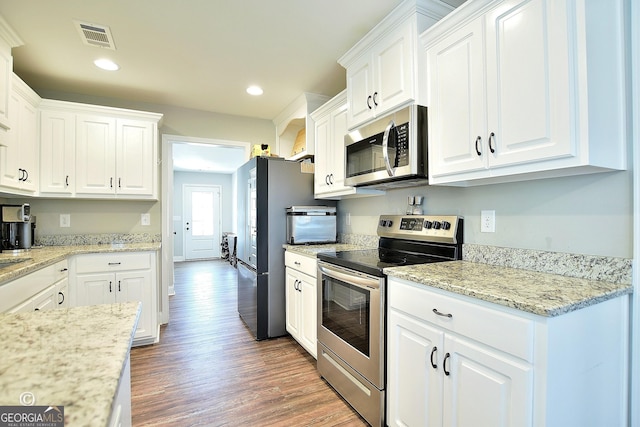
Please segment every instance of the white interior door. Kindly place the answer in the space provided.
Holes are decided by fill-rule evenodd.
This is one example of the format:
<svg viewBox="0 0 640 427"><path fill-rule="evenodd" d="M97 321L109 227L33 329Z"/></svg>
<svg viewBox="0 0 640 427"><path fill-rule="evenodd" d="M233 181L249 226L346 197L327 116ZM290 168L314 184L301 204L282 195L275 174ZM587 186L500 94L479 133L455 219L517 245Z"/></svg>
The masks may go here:
<svg viewBox="0 0 640 427"><path fill-rule="evenodd" d="M186 260L220 257L221 231L221 186L185 185L183 189L183 209L185 245L184 255Z"/></svg>

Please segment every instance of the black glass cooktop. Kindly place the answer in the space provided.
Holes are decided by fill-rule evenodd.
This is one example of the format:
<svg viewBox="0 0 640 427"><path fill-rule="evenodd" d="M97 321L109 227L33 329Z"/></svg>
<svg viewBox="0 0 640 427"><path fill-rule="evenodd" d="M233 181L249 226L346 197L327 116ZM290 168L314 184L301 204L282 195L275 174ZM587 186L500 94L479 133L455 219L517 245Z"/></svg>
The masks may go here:
<svg viewBox="0 0 640 427"><path fill-rule="evenodd" d="M447 261L451 260L442 257L429 255L398 251L393 249L381 248L375 249L319 253L317 257L319 260L379 277L384 277L383 268Z"/></svg>

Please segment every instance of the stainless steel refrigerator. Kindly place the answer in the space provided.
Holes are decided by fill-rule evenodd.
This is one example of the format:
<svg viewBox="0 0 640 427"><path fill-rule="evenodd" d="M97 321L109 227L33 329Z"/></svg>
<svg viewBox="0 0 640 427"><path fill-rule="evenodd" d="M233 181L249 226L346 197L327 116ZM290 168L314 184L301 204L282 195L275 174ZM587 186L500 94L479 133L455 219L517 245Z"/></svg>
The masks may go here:
<svg viewBox="0 0 640 427"><path fill-rule="evenodd" d="M237 173L238 203L238 223L237 256L238 278L238 313L257 340L281 336L286 334L285 315L285 273L283 245L286 241L286 208L295 205L313 205L313 174L301 173L300 164L279 158L255 157L239 168Z"/></svg>

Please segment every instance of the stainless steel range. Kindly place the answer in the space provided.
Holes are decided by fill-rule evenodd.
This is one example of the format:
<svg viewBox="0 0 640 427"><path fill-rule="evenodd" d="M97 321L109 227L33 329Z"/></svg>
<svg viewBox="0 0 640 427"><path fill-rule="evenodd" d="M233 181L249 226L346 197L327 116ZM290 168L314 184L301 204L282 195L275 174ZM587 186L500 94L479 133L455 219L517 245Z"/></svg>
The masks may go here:
<svg viewBox="0 0 640 427"><path fill-rule="evenodd" d="M360 414L372 426L385 426L385 399L386 377L385 361L386 345L386 276L383 270L390 267L459 260L462 256L463 218L456 216L440 216L410 215L406 216L384 215L379 218L377 233L380 237L378 249L321 253L318 257L318 357L317 366L320 373Z"/></svg>

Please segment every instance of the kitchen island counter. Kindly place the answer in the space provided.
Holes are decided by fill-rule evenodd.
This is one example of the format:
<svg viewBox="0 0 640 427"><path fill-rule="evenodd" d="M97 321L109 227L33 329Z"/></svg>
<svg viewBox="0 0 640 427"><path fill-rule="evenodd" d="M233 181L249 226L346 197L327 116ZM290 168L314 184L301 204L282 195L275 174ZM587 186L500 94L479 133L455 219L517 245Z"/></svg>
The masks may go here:
<svg viewBox="0 0 640 427"><path fill-rule="evenodd" d="M159 251L162 243L154 242L149 243L122 243L87 245L49 246L32 248L31 250L15 254L7 253L0 253L0 286L4 283L15 279L67 258L73 255L95 253L131 252L144 251Z"/></svg>
<svg viewBox="0 0 640 427"><path fill-rule="evenodd" d="M633 293L632 284L615 283L564 276L521 269L464 261L447 262L387 268L383 271L389 276L513 308L526 312L548 317L556 316L620 296Z"/></svg>
<svg viewBox="0 0 640 427"><path fill-rule="evenodd" d="M20 406L23 402L42 406L64 406L65 426L105 426L109 423L115 399L121 385L125 388L130 387L128 365L130 349L141 308L140 302L123 303L80 307L28 313L0 314L0 334L3 338L3 344L0 350L0 406ZM130 389L123 392L129 399L124 405L130 405Z"/></svg>

